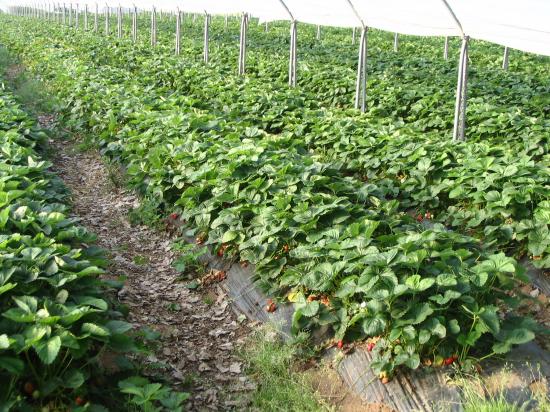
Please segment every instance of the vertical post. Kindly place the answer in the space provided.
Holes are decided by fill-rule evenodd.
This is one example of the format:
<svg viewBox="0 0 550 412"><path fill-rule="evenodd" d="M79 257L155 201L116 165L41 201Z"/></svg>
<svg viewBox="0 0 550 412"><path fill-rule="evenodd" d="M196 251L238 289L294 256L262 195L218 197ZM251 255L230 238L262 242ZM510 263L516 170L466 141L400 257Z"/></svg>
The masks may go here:
<svg viewBox="0 0 550 412"><path fill-rule="evenodd" d="M241 21L240 40L239 58L238 63L238 75L245 75L246 57L246 47L247 39L248 17L248 13L243 13Z"/></svg>
<svg viewBox="0 0 550 412"><path fill-rule="evenodd" d="M88 31L88 6L89 5L85 4L84 13L84 31Z"/></svg>
<svg viewBox="0 0 550 412"><path fill-rule="evenodd" d="M180 55L180 49L181 29L181 13L179 9L180 8L177 8L176 17L176 30L175 37L176 35L175 42L175 55Z"/></svg>
<svg viewBox="0 0 550 412"><path fill-rule="evenodd" d="M66 8L65 3L63 3L63 7L62 20L62 24L65 25L66 25Z"/></svg>
<svg viewBox="0 0 550 412"><path fill-rule="evenodd" d="M72 3L69 3L69 7L68 20L68 24L70 28L72 25L72 10L73 8Z"/></svg>
<svg viewBox="0 0 550 412"><path fill-rule="evenodd" d="M353 27L352 32L352 45L355 45L356 39L356 27Z"/></svg>
<svg viewBox="0 0 550 412"><path fill-rule="evenodd" d="M319 41L321 37L321 26L319 25L317 25L316 40L318 40Z"/></svg>
<svg viewBox="0 0 550 412"><path fill-rule="evenodd" d="M447 36L445 37L444 48L444 52L443 56L446 61L448 58L449 41L449 37Z"/></svg>
<svg viewBox="0 0 550 412"><path fill-rule="evenodd" d="M123 33L122 20L122 8L120 4L119 5L117 9L117 36L119 39L122 38Z"/></svg>
<svg viewBox="0 0 550 412"><path fill-rule="evenodd" d="M79 5L77 2L75 9L75 28L78 29L79 25L79 16L80 12Z"/></svg>
<svg viewBox="0 0 550 412"><path fill-rule="evenodd" d="M156 29L157 20L156 19L156 8L153 6L151 14L151 47L155 47L157 42Z"/></svg>
<svg viewBox="0 0 550 412"><path fill-rule="evenodd" d="M398 33L395 33L394 36L393 48L394 52L398 52L398 46L399 42Z"/></svg>
<svg viewBox="0 0 550 412"><path fill-rule="evenodd" d="M106 2L105 17L105 35L108 36L110 35L110 26L109 28L110 12L109 6Z"/></svg>
<svg viewBox="0 0 550 412"><path fill-rule="evenodd" d="M97 33L98 33L98 16L99 12L98 3L95 3L95 7L94 22L94 32Z"/></svg>
<svg viewBox="0 0 550 412"><path fill-rule="evenodd" d="M469 37L464 35L462 43L459 61L457 86L454 121L453 136L453 141L464 140L465 136L467 97L468 58L468 45Z"/></svg>
<svg viewBox="0 0 550 412"><path fill-rule="evenodd" d="M268 22L266 20L265 25L265 32L267 33L269 30L268 26Z"/></svg>
<svg viewBox="0 0 550 412"><path fill-rule="evenodd" d="M366 109L366 65L367 43L367 27L362 27L361 32L360 42L359 49L358 64L356 85L355 104L355 108L360 110L364 113Z"/></svg>
<svg viewBox="0 0 550 412"><path fill-rule="evenodd" d="M203 55L203 59L205 64L208 64L209 60L209 27L210 19L208 13L205 13L204 26L204 34Z"/></svg>
<svg viewBox="0 0 550 412"><path fill-rule="evenodd" d="M226 14L224 18L224 29L227 29L228 25L228 15Z"/></svg>
<svg viewBox="0 0 550 412"><path fill-rule="evenodd" d="M508 70L509 66L509 48L505 46L504 51L502 66L502 69L506 71Z"/></svg>
<svg viewBox="0 0 550 412"><path fill-rule="evenodd" d="M289 71L289 86L294 87L296 86L296 71L297 57L296 53L297 47L296 48L297 38L297 23L295 19L292 19L290 29L290 34L291 38L290 43L290 48Z"/></svg>
<svg viewBox="0 0 550 412"><path fill-rule="evenodd" d="M137 8L134 4L132 16L132 38L134 43L138 42L137 41Z"/></svg>

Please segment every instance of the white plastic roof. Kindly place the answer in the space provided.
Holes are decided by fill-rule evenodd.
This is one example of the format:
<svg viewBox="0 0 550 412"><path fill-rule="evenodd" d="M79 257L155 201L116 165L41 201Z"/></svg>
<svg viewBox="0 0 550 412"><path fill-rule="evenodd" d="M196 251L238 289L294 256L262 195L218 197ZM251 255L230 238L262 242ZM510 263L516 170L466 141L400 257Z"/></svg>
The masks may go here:
<svg viewBox="0 0 550 412"><path fill-rule="evenodd" d="M144 0L109 1L110 6L136 7L147 10L153 6L160 10L180 10L188 12L218 15L247 12L263 22L292 19L285 7L284 3L296 21L326 26L345 27L361 27L361 20L366 26L397 33L424 36L462 36L462 31L447 7L446 2L460 23L464 33L472 38L488 41L524 51L550 56L550 0L445 0L363 0L182 0L162 0L158 1ZM23 3L7 0L0 0L0 6L19 6ZM95 10L95 1L78 1L82 10L84 4L88 4L91 11ZM100 11L104 8L105 2L99 1ZM29 6L37 3L27 2ZM65 0L67 6L71 1ZM43 6L48 3L38 3Z"/></svg>

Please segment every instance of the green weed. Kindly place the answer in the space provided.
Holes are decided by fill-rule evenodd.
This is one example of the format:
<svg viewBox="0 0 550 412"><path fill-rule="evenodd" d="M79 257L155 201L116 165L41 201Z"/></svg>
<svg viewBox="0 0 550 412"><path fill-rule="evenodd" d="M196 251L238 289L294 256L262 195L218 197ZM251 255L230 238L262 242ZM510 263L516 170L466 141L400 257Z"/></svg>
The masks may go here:
<svg viewBox="0 0 550 412"><path fill-rule="evenodd" d="M250 335L240 354L247 367L246 371L254 380L258 386L251 399L253 409L264 411L322 411L330 409L313 390L311 385L306 376L294 370L297 351L295 345L285 344L279 340L276 332L271 327L263 327Z"/></svg>

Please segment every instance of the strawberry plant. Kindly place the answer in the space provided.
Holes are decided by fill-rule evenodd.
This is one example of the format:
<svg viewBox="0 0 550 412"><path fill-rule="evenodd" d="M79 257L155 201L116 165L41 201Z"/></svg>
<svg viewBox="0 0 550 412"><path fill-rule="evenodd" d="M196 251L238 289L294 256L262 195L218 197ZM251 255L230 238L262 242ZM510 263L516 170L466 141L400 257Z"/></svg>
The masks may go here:
<svg viewBox="0 0 550 412"><path fill-rule="evenodd" d="M368 113L363 116L349 109L355 52L338 29L328 31L322 47L309 39L300 60L300 88L285 88L284 26L276 27L268 34L251 29L250 71L246 78L234 75L232 50L225 47L212 53L212 64L205 68L200 62L199 27L188 22L182 48L185 59L173 57L167 42L152 50L144 41L137 44L75 32L69 35L58 28L1 17L8 27L1 40L22 55L32 70L50 82L66 105L64 122L78 132L91 135L104 155L125 165L130 185L144 196L158 200L161 211L176 209L186 232L225 256L254 264L258 284L277 299L293 301L296 309L291 325L296 332L329 325L338 343L373 338L374 367L386 378L398 368L465 360L507 352L513 345L528 342L540 328L533 322L510 313L521 299L514 292L518 283L527 281L516 259L528 253L538 267L548 267L548 149L547 60L517 55L527 69L521 74L496 72L488 56L494 55L495 47L477 41L472 55L482 66L472 68L469 126L469 141L449 144L456 74L451 64L440 60L436 41L415 39L397 55L385 48L386 34L373 31L369 47L378 53L370 68ZM213 38L226 44L232 36L213 20ZM167 35L171 26L166 21L159 32ZM521 105L521 114L509 108Z"/></svg>

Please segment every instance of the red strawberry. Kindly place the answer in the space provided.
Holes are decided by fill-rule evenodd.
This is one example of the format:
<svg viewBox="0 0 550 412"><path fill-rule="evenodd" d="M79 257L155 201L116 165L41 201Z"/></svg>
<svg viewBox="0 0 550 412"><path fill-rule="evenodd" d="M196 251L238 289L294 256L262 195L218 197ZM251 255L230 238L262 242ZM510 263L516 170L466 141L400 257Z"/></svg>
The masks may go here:
<svg viewBox="0 0 550 412"><path fill-rule="evenodd" d="M266 307L266 311L270 313L274 312L276 309L276 304L271 300L273 299L268 299Z"/></svg>
<svg viewBox="0 0 550 412"><path fill-rule="evenodd" d="M170 219L175 220L179 217L178 213L171 213L169 216Z"/></svg>
<svg viewBox="0 0 550 412"><path fill-rule="evenodd" d="M423 218L422 214L418 214L416 218L417 221L420 222L424 219Z"/></svg>
<svg viewBox="0 0 550 412"><path fill-rule="evenodd" d="M78 396L77 396L75 400L76 405L80 406L84 405L85 401L82 397Z"/></svg>
<svg viewBox="0 0 550 412"><path fill-rule="evenodd" d="M343 347L343 341L341 340L340 339L337 343L337 345L338 349L342 349Z"/></svg>
<svg viewBox="0 0 550 412"><path fill-rule="evenodd" d="M375 343L369 342L367 345L367 349L370 353L372 351L375 346Z"/></svg>
<svg viewBox="0 0 550 412"><path fill-rule="evenodd" d="M452 356L447 358L446 358L444 362L447 366L452 364L454 361L453 357Z"/></svg>
<svg viewBox="0 0 550 412"><path fill-rule="evenodd" d="M24 385L24 390L28 395L32 395L33 391L34 393L35 388L33 384L34 383L28 382L27 381Z"/></svg>

